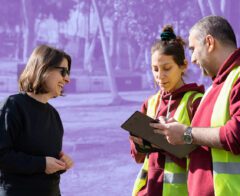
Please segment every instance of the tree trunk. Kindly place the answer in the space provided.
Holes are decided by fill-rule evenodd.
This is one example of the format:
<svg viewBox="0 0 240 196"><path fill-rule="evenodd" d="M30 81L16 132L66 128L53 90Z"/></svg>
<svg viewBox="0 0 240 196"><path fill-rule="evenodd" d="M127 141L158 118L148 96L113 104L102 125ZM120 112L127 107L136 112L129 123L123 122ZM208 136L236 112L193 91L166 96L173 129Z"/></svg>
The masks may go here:
<svg viewBox="0 0 240 196"><path fill-rule="evenodd" d="M234 3L231 1L222 0L222 11L223 11L225 16L227 16L227 18L234 30L238 44L239 47L240 41L240 35L236 32L240 32L240 20L237 19L236 16L239 15L240 1L235 1Z"/></svg>
<svg viewBox="0 0 240 196"><path fill-rule="evenodd" d="M87 9L86 18L85 22L86 22L85 26L86 30L85 44L84 51L83 66L84 70L87 70L88 72L92 72L92 68L90 64L90 59L88 58L89 54L90 44L90 34L89 36L90 32L90 4L87 4Z"/></svg>
<svg viewBox="0 0 240 196"><path fill-rule="evenodd" d="M24 20L23 37L24 42L23 45L23 59L24 63L26 61L28 57L31 53L33 49L33 45L32 45L34 38L34 24L35 16L32 10L32 1L30 0L22 0L21 3L22 3L23 15Z"/></svg>
<svg viewBox="0 0 240 196"><path fill-rule="evenodd" d="M112 96L112 104L118 104L122 102L122 100L118 93L115 80L114 73L113 69L110 63L110 60L108 51L107 47L107 43L103 26L102 17L100 14L98 4L97 6L96 0L92 0L92 3L96 13L97 19L98 24L99 28L101 42L103 53L105 65L108 77L110 88Z"/></svg>
<svg viewBox="0 0 240 196"><path fill-rule="evenodd" d="M218 1L208 0L209 6L212 14L215 15L221 15L219 16L223 15L223 12L221 10L221 2Z"/></svg>
<svg viewBox="0 0 240 196"><path fill-rule="evenodd" d="M94 50L96 43L98 35L99 30L97 29L91 42L90 45L88 43L88 47L86 46L85 45L84 61L84 65L85 69L91 73L93 69L91 62L93 55Z"/></svg>
<svg viewBox="0 0 240 196"><path fill-rule="evenodd" d="M198 0L198 5L199 5L202 16L203 17L209 15L209 11L210 12L207 6L206 5L206 1L204 0Z"/></svg>
<svg viewBox="0 0 240 196"><path fill-rule="evenodd" d="M110 58L111 62L111 64L112 66L114 61L115 62L117 58L116 53L116 46L118 43L118 21L113 19L113 23L110 35L109 53ZM115 67L117 66L116 64Z"/></svg>
<svg viewBox="0 0 240 196"><path fill-rule="evenodd" d="M22 56L23 62L26 62L27 61L27 57L28 43L28 33L29 35L28 26L28 19L26 7L26 0L22 0L21 3L22 3L23 17L24 20L23 25L23 58Z"/></svg>
<svg viewBox="0 0 240 196"><path fill-rule="evenodd" d="M132 71L140 69L141 64L145 54L144 55L145 47L145 46L141 44L138 55L137 56L136 61L134 63L134 70Z"/></svg>
<svg viewBox="0 0 240 196"><path fill-rule="evenodd" d="M127 50L128 56L129 70L132 71L133 71L133 54L131 44L128 38L127 43Z"/></svg>

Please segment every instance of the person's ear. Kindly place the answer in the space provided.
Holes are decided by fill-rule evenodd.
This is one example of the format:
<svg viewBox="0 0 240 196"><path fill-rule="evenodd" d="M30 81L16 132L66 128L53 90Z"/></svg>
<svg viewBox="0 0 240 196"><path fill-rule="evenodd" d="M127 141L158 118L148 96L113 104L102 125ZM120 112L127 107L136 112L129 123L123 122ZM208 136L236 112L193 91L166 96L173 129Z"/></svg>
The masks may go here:
<svg viewBox="0 0 240 196"><path fill-rule="evenodd" d="M213 36L209 34L209 36L208 34L205 38L205 42L208 48L208 52L212 52L214 50L216 42L215 44L215 40Z"/></svg>
<svg viewBox="0 0 240 196"><path fill-rule="evenodd" d="M184 74L188 66L188 62L185 58L184 60L184 64L182 65L181 66L182 73Z"/></svg>

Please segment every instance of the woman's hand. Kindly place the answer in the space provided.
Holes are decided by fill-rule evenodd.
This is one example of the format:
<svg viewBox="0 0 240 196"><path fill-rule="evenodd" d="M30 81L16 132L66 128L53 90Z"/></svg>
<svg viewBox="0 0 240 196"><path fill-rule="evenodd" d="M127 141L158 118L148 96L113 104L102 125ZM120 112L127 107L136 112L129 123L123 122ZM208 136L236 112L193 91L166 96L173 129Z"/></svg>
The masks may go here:
<svg viewBox="0 0 240 196"><path fill-rule="evenodd" d="M70 169L73 165L74 163L72 159L66 154L62 151L60 153L60 160L65 163L66 167L66 169Z"/></svg>
<svg viewBox="0 0 240 196"><path fill-rule="evenodd" d="M133 141L135 144L139 145L139 147L147 150L148 149L152 149L150 148L154 147L156 146L148 142L146 144L146 140L145 142L142 138L134 136L129 136L129 139Z"/></svg>
<svg viewBox="0 0 240 196"><path fill-rule="evenodd" d="M66 164L64 162L53 157L46 157L46 166L45 173L48 174L52 174L56 172L61 170L65 170L66 168Z"/></svg>
<svg viewBox="0 0 240 196"><path fill-rule="evenodd" d="M137 137L133 136L129 136L129 139L133 141L135 143L142 147L143 147L143 142L142 138Z"/></svg>

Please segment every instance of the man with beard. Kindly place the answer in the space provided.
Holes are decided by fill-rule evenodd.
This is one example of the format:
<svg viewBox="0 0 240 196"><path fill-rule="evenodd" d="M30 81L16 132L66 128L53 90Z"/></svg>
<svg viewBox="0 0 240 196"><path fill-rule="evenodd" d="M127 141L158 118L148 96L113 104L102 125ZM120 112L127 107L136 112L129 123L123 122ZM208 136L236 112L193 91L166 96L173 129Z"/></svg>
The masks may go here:
<svg viewBox="0 0 240 196"><path fill-rule="evenodd" d="M194 151L189 154L190 161L189 165L188 184L188 191L190 196L235 195L239 195L240 167L240 99L239 101L240 93L240 49L237 48L236 38L232 28L226 19L218 16L209 16L200 20L191 28L189 38L189 47L192 52L191 61L200 66L205 73L212 78L212 85L205 94L200 105L195 114L190 127L179 123L173 119L169 119L166 123L165 118L161 118L160 123L151 123L151 126L155 128L155 133L165 135L169 143L174 144L193 144L200 145Z"/></svg>

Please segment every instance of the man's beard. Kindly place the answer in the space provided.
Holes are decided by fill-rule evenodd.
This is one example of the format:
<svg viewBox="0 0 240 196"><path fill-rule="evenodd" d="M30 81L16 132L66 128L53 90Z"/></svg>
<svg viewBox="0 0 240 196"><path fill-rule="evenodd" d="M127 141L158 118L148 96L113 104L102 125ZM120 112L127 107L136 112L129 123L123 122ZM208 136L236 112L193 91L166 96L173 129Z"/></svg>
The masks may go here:
<svg viewBox="0 0 240 196"><path fill-rule="evenodd" d="M207 73L206 69L204 69L200 64L201 73L202 71L203 76L209 76L208 71Z"/></svg>

